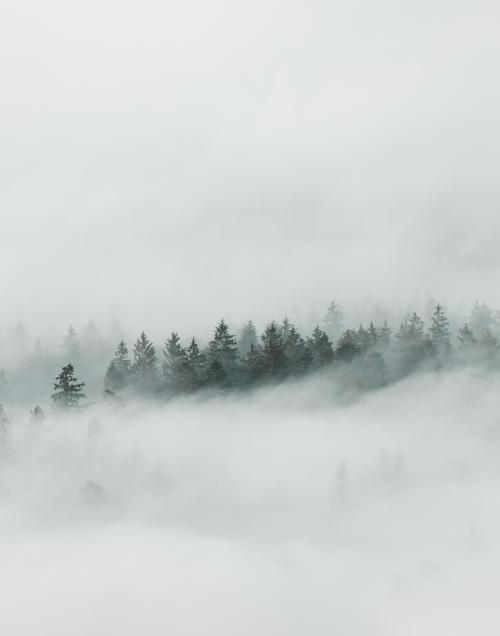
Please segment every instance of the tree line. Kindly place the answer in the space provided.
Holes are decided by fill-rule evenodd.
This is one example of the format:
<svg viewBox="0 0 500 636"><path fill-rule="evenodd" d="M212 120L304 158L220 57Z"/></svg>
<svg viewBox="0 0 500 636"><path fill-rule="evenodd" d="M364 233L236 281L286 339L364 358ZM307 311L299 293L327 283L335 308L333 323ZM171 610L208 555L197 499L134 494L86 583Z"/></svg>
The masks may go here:
<svg viewBox="0 0 500 636"><path fill-rule="evenodd" d="M143 331L130 352L124 340L120 341L104 375L104 398L120 402L122 394L133 394L144 397L169 397L191 394L201 390L242 390L302 377L315 372L328 370L337 373L340 387L361 390L370 390L382 387L419 370L434 369L474 363L485 363L493 367L500 362L500 349L498 340L489 327L472 329L467 322L458 331L453 345L449 320L442 305L436 304L428 326L417 312L407 316L395 331L385 322L377 327L372 321L368 326L340 330L340 336L335 340L328 334L341 328L342 315L338 307L331 303L322 329L319 325L305 338L287 317L281 322L271 321L259 336L253 322L248 322L237 337L223 319L216 326L207 347L201 348L194 337L184 346L178 333L173 331L161 348L157 348ZM84 383L76 379L72 363L63 368L54 385L53 404L67 408L77 406L83 398Z"/></svg>

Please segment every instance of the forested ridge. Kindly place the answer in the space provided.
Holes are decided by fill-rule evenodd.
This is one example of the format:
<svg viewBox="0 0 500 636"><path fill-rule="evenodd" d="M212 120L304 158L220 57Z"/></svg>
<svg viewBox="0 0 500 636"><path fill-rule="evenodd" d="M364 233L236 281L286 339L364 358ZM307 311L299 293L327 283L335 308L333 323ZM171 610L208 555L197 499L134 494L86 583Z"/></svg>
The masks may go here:
<svg viewBox="0 0 500 636"><path fill-rule="evenodd" d="M194 336L185 342L177 332L172 332L160 347L154 344L143 331L130 347L121 337L107 365L101 363L105 350L97 346L97 336L81 338L74 328L70 327L62 343L62 368L56 377L49 374L58 359L43 353L38 345L21 372L15 375L15 383L36 381L40 387L45 382L52 405L55 409L72 409L85 404L86 382L93 398L119 404L127 397L162 399L204 391L241 391L303 377L319 372L335 374L337 390L369 391L380 388L422 370L435 371L467 365L480 365L491 370L500 369L500 315L484 304L476 303L470 313L470 319L454 331L443 305L435 304L430 320L426 321L415 312L409 313L396 328L386 322L345 328L343 313L333 301L320 324L307 335L302 334L290 320L270 321L260 334L250 320L235 334L224 319L215 326L211 340L202 347ZM7 372L0 372L0 398L2 403L8 402L11 386ZM35 418L45 412L38 405L31 413Z"/></svg>

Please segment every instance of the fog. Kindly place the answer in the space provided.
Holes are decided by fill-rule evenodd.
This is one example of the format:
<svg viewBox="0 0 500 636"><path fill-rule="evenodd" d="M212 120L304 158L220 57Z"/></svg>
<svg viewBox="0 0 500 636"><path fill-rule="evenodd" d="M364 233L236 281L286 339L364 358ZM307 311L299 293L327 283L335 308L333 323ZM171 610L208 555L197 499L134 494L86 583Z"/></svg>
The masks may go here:
<svg viewBox="0 0 500 636"><path fill-rule="evenodd" d="M500 5L492 0L279 1L229 2L3 0L0 19L0 290L0 633L10 636L159 635L386 636L498 633L500 403L499 117ZM247 321L255 321L254 344L237 342ZM324 319L329 305L346 321Z"/></svg>
<svg viewBox="0 0 500 636"><path fill-rule="evenodd" d="M192 635L201 633L343 634L468 634L473 628L483 634L496 634L498 621L496 591L499 581L499 513L495 503L499 484L500 378L467 370L440 374L423 374L349 402L333 399L330 383L318 377L241 397L172 400L168 405L132 403L115 411L101 406L73 416L53 414L41 423L29 423L23 411L15 412L3 441L0 481L2 631L14 635L135 633Z"/></svg>
<svg viewBox="0 0 500 636"><path fill-rule="evenodd" d="M125 316L132 331L186 329L196 334L223 315L235 323L324 308L333 296L345 305L375 297L391 305L428 292L454 303L487 299L499 305L498 213L499 88L494 80L500 44L498 3L494 2L323 2L126 2L107 0L80 5L54 0L3 1L0 40L2 156L0 162L2 325L22 320L29 326L106 321Z"/></svg>

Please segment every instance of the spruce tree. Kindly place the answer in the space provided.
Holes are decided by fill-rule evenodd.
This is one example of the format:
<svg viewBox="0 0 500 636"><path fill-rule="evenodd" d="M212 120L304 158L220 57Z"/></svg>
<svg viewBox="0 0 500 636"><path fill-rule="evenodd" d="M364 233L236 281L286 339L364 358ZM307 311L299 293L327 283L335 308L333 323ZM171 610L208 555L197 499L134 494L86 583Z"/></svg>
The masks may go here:
<svg viewBox="0 0 500 636"><path fill-rule="evenodd" d="M134 361L132 367L132 376L136 390L143 392L153 392L157 389L158 373L158 369L156 353L154 346L143 331L134 345L133 352Z"/></svg>
<svg viewBox="0 0 500 636"><path fill-rule="evenodd" d="M235 336L231 333L227 324L222 319L215 329L213 340L209 344L207 355L208 367L213 369L210 373L210 382L215 383L221 382L226 385L232 385L236 383L238 378L238 350Z"/></svg>
<svg viewBox="0 0 500 636"><path fill-rule="evenodd" d="M193 391L203 386L204 382L204 369L206 361L205 355L201 352L195 339L193 338L189 346L186 351L187 359L187 364L190 390Z"/></svg>
<svg viewBox="0 0 500 636"><path fill-rule="evenodd" d="M434 353L440 357L447 356L451 351L450 337L449 322L441 305L438 303L431 319L431 325L429 330L430 340Z"/></svg>
<svg viewBox="0 0 500 636"><path fill-rule="evenodd" d="M53 385L54 392L51 397L55 407L62 409L73 409L78 408L80 400L86 397L83 393L84 382L78 383L74 373L74 368L72 364L68 364L62 368Z"/></svg>
<svg viewBox="0 0 500 636"><path fill-rule="evenodd" d="M313 362L313 356L307 344L304 339L293 324L285 318L281 326L281 333L284 344L284 350L287 361L287 369L290 374L301 374L305 372Z"/></svg>
<svg viewBox="0 0 500 636"><path fill-rule="evenodd" d="M323 321L324 330L332 341L335 342L341 337L343 328L343 314L338 305L333 300L329 306Z"/></svg>
<svg viewBox="0 0 500 636"><path fill-rule="evenodd" d="M124 341L122 339L118 345L113 359L109 365L105 377L104 384L105 388L114 392L124 389L129 383L131 371L131 364L127 347Z"/></svg>
<svg viewBox="0 0 500 636"><path fill-rule="evenodd" d="M244 326L241 331L238 342L238 348L241 356L245 356L249 352L252 345L257 347L258 339L257 332L255 327L252 321L248 321Z"/></svg>
<svg viewBox="0 0 500 636"><path fill-rule="evenodd" d="M333 346L327 334L317 326L316 326L311 335L306 342L312 358L311 362L313 367L318 368L332 361L334 356Z"/></svg>
<svg viewBox="0 0 500 636"><path fill-rule="evenodd" d="M277 324L273 321L265 328L264 332L261 336L261 344L260 348L261 356L262 373L269 378L283 378L287 372L287 358L285 352L285 344L280 329Z"/></svg>
<svg viewBox="0 0 500 636"><path fill-rule="evenodd" d="M171 393L179 393L190 389L190 383L188 363L188 358L185 350L181 345L179 336L176 332L172 332L170 337L166 342L163 351L164 360L162 365L165 388Z"/></svg>
<svg viewBox="0 0 500 636"><path fill-rule="evenodd" d="M347 329L339 340L335 352L335 357L341 362L350 362L361 353L358 345L358 340L356 332L351 329Z"/></svg>
<svg viewBox="0 0 500 636"><path fill-rule="evenodd" d="M387 321L384 321L384 325L378 331L378 341L379 345L383 348L387 348L391 345L392 339L392 329L388 325Z"/></svg>

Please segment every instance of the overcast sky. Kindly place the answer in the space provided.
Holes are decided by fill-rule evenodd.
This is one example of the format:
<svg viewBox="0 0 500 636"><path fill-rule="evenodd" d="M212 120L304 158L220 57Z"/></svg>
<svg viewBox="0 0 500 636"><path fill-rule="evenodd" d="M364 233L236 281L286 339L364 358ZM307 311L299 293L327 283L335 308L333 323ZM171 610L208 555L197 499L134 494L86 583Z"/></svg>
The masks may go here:
<svg viewBox="0 0 500 636"><path fill-rule="evenodd" d="M403 1L399 0L203 2L129 1L3 0L0 23L0 178L2 322L70 322L117 317L130 326L198 331L221 316L237 321L278 317L299 307L322 309L333 296L346 303L360 296L404 301L418 291L454 302L485 298L500 305L499 114L500 5L494 1Z"/></svg>

